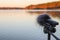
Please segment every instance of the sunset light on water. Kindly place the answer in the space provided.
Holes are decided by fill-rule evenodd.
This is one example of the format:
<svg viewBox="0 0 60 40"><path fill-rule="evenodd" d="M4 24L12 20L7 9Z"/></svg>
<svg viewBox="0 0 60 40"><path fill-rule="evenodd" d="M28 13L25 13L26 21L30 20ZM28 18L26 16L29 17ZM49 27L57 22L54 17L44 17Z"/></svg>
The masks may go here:
<svg viewBox="0 0 60 40"><path fill-rule="evenodd" d="M48 35L46 35L50 33L51 36L51 40L55 40L59 38L60 39L60 0L0 0L0 40L47 40L47 39L50 39L48 36ZM45 21L47 22L46 24L48 24L47 27L45 25L42 26L42 25L40 25L38 24L38 21L37 22L39 16L43 17L39 20L39 22L44 23L45 24L45 23L44 23ZM46 28L44 32L44 28L46 27L48 29L48 31L51 31L52 32L53 30L55 30L55 33L53 33L54 35L52 36L52 34L50 32L47 32L47 34L43 33L47 31ZM51 19L47 19L47 20L42 20L48 18L47 16L46 18L43 18L44 16L41 16L41 15L45 15L45 14L51 17ZM55 24L56 21L58 23L58 25ZM53 36L55 35L56 36L55 38ZM44 22L41 22L41 21L44 21ZM56 28L56 29L53 29L53 28ZM57 36L58 38L56 38ZM49 23L48 23L49 22ZM56 38L56 39L55 38Z"/></svg>

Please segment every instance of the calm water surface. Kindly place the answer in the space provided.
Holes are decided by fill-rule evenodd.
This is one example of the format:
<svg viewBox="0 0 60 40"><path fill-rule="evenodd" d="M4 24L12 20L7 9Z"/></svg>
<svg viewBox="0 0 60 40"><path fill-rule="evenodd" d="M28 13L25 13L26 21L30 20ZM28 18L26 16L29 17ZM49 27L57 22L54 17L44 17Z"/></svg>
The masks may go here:
<svg viewBox="0 0 60 40"><path fill-rule="evenodd" d="M43 32L43 28L38 25L36 21L36 17L37 18L39 14L34 13L36 14L32 13L34 14L30 13L26 12L28 11L16 10L0 10L0 40L47 40L47 34L44 34ZM57 29L56 33L54 33L56 36L60 38L60 25L59 25L55 28ZM52 18L60 23L60 18L56 18L58 17L54 18L52 16ZM52 40L56 40L53 38L52 36ZM60 15L60 14L59 13L59 15Z"/></svg>

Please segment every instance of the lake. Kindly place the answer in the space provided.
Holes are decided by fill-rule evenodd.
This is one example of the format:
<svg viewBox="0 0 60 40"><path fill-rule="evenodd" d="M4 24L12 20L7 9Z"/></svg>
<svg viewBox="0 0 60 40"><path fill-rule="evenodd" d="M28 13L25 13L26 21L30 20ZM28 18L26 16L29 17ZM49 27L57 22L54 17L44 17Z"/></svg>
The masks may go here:
<svg viewBox="0 0 60 40"><path fill-rule="evenodd" d="M29 12L25 10L0 10L0 40L47 40L47 34L44 34L43 29L43 27L39 26L37 23L37 17L41 14L45 12ZM60 23L60 14L59 15L60 12L47 12L52 18L54 20ZM60 38L60 24L56 27L57 32L56 30L56 33L54 33L56 36ZM52 40L55 40L55 38L51 37Z"/></svg>

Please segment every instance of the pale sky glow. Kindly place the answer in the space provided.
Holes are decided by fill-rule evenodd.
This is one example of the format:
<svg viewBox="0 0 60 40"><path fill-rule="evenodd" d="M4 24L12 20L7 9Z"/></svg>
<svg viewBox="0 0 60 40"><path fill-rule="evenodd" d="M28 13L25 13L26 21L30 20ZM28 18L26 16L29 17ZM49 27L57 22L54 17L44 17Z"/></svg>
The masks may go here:
<svg viewBox="0 0 60 40"><path fill-rule="evenodd" d="M0 0L0 7L25 7L32 4L39 4L49 2L58 1L60 0Z"/></svg>

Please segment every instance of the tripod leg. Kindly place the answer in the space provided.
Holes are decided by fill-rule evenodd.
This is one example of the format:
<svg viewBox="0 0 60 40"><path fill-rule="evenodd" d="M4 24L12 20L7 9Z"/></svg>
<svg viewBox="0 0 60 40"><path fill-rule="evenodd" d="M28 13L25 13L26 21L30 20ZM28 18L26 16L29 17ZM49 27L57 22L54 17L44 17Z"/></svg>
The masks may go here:
<svg viewBox="0 0 60 40"><path fill-rule="evenodd" d="M51 38L51 35L48 33L48 40L52 39Z"/></svg>

